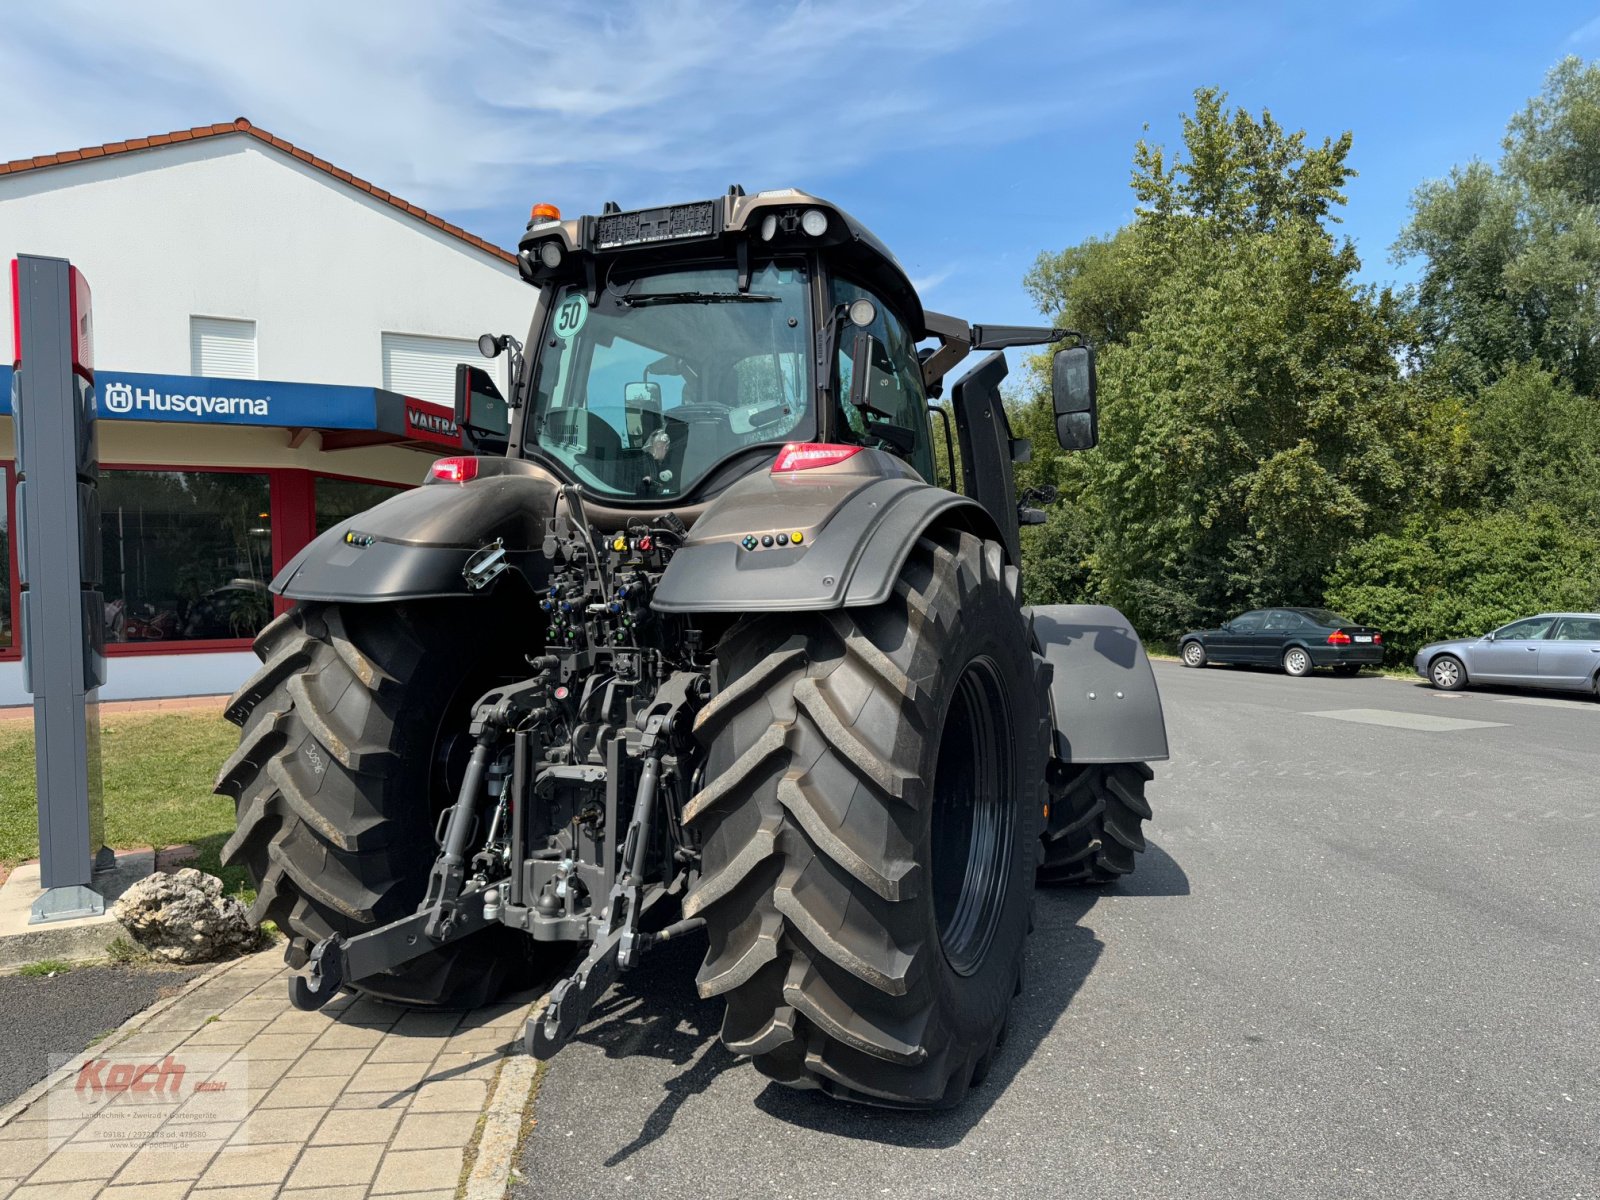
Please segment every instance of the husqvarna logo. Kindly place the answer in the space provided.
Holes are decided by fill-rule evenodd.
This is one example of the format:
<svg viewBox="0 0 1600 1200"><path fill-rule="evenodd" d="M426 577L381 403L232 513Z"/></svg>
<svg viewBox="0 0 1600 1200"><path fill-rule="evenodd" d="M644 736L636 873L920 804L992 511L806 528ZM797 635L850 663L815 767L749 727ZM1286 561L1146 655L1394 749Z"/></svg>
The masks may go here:
<svg viewBox="0 0 1600 1200"><path fill-rule="evenodd" d="M270 398L208 396L161 392L153 388L135 388L126 383L109 383L104 390L104 407L110 413L122 415L138 412L186 414L198 417L211 416L239 416L268 417L270 410Z"/></svg>

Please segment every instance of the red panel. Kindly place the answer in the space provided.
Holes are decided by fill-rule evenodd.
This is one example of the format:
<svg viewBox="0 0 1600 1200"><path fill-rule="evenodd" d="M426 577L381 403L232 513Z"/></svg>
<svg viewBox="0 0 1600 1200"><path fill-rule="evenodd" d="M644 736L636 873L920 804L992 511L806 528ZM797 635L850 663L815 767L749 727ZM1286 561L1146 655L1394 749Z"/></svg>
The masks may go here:
<svg viewBox="0 0 1600 1200"><path fill-rule="evenodd" d="M18 568L18 545L15 497L15 471L9 463L0 464L0 483L4 488L4 496L9 527L12 536L8 540L10 602L12 618L12 645L0 648L0 661L18 660L21 655L20 606L20 582Z"/></svg>
<svg viewBox="0 0 1600 1200"><path fill-rule="evenodd" d="M74 371L93 382L94 360L94 347L91 291L87 280L76 267L69 267L70 316L71 320L71 348Z"/></svg>
<svg viewBox="0 0 1600 1200"><path fill-rule="evenodd" d="M304 469L276 469L269 471L274 571L281 571L295 554L313 539L315 531L315 494L313 473ZM274 596L274 615L280 615L291 607L293 602L281 596Z"/></svg>
<svg viewBox="0 0 1600 1200"><path fill-rule="evenodd" d="M105 647L108 657L113 657L247 651L252 647L252 639L211 639L207 640L108 642Z"/></svg>

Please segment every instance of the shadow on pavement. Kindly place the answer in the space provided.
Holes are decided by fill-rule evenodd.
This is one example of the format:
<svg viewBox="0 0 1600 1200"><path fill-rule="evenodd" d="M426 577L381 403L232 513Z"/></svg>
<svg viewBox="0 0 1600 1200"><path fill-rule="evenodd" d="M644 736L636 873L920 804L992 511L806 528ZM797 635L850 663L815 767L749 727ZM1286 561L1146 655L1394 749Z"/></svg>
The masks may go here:
<svg viewBox="0 0 1600 1200"><path fill-rule="evenodd" d="M814 1091L799 1091L770 1083L756 1098L755 1107L774 1118L824 1133L905 1147L947 1148L959 1143L984 1117L1029 1060L1092 972L1104 945L1081 921L1096 904L1141 897L1189 895L1189 880L1179 863L1151 842L1134 876L1111 886L1087 889L1036 889L1036 927L1029 941L1023 992L1015 1001L1005 1043L984 1083L971 1091L963 1104L946 1112L902 1112L841 1103ZM693 980L704 953L704 937L695 937L654 950L645 968L627 973L595 1010L590 1023L575 1040L601 1048L610 1059L650 1054L684 1069L662 1085L666 1093L644 1122L637 1136L604 1160L607 1167L619 1165L666 1133L680 1108L692 1097L707 1091L721 1073L742 1063L718 1041L723 1002L698 999Z"/></svg>

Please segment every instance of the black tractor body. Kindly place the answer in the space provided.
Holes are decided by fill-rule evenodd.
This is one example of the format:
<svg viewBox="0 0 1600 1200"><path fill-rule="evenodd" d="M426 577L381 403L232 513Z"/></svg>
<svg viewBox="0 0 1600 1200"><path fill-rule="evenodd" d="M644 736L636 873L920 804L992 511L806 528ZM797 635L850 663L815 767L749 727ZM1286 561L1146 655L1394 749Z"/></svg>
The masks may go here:
<svg viewBox="0 0 1600 1200"><path fill-rule="evenodd" d="M1137 634L1112 608L1022 606L1018 503L1010 469L1029 449L1011 434L1000 392L1007 346L1056 344L1057 433L1070 450L1095 444L1093 351L1067 330L977 326L925 310L893 256L844 211L797 190L747 196L737 188L718 200L565 221L537 209L519 248L522 276L539 290L526 350L510 335L485 335L484 352L512 354L512 394L502 398L482 370L460 368L456 418L476 454L436 462L424 485L347 520L304 548L272 586L298 603L257 639L263 665L228 706L244 733L217 786L237 800L240 824L225 853L256 876L256 910L289 933L295 1003L316 1008L344 986L409 1003L473 1004L583 948L525 1034L528 1051L548 1057L570 1039L608 985L662 939L704 936L700 993L726 997L724 1042L776 1080L882 1106L953 1105L987 1071L1018 989L1035 881L1104 884L1130 871L1142 841L1148 763L1167 756L1159 695ZM994 351L952 387L950 409L938 406L947 373L973 349Z"/></svg>

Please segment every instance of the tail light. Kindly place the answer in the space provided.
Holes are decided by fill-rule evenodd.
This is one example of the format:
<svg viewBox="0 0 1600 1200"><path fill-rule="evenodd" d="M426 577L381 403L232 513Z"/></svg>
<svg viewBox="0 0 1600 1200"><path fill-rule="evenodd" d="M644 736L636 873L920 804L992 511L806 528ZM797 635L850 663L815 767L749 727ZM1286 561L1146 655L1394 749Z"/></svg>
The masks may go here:
<svg viewBox="0 0 1600 1200"><path fill-rule="evenodd" d="M476 478L479 468L478 459L471 457L451 457L436 460L430 468L430 473L435 479L455 483L464 483Z"/></svg>
<svg viewBox="0 0 1600 1200"><path fill-rule="evenodd" d="M772 468L772 473L786 473L836 465L857 454L863 447L850 445L818 443L789 443L781 449Z"/></svg>
<svg viewBox="0 0 1600 1200"><path fill-rule="evenodd" d="M1350 635L1342 630L1335 630L1326 638L1327 644L1339 646L1351 644L1352 640Z"/></svg>
<svg viewBox="0 0 1600 1200"><path fill-rule="evenodd" d="M1383 640L1382 635L1374 632L1373 637L1373 642L1375 645L1382 644Z"/></svg>

